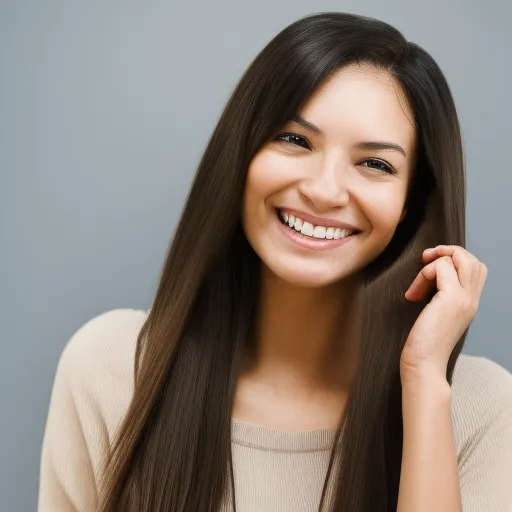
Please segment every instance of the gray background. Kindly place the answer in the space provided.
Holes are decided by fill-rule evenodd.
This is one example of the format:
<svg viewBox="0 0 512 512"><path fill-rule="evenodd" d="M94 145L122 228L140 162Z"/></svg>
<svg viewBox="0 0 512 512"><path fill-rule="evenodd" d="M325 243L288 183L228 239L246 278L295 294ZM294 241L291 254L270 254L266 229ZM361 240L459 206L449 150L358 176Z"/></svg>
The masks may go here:
<svg viewBox="0 0 512 512"><path fill-rule="evenodd" d="M29 511L36 509L40 448L56 364L64 345L77 328L97 314L120 307L149 308L162 263L195 168L227 98L248 63L278 31L301 16L315 12L337 10L363 14L388 21L431 53L445 72L459 109L467 155L468 181L468 248L489 266L488 281L464 351L484 355L512 370L512 356L509 291L512 287L510 216L511 162L510 153L511 88L509 20L512 14L510 2L427 1L300 1L288 2L235 0L223 2L99 2L14 0L0 2L0 134L1 318L3 327L0 380L0 510Z"/></svg>

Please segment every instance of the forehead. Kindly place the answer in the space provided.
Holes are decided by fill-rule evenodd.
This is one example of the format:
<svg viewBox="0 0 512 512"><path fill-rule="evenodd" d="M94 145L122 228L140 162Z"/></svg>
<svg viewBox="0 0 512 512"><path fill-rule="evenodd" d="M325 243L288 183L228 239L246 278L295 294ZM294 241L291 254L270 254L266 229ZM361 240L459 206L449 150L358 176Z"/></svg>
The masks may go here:
<svg viewBox="0 0 512 512"><path fill-rule="evenodd" d="M328 137L332 136L339 140L389 140L405 146L410 152L414 146L415 134L412 111L408 99L398 82L387 71L368 66L353 64L340 69L325 82L312 96L300 111L301 116L319 127Z"/></svg>

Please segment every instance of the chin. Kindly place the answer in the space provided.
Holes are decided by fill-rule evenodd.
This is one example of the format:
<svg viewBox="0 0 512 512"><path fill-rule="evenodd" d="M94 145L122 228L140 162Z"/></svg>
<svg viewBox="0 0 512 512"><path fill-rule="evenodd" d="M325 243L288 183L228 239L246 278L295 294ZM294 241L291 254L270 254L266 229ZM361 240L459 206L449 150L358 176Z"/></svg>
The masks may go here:
<svg viewBox="0 0 512 512"><path fill-rule="evenodd" d="M354 273L340 270L339 272L330 272L322 266L316 265L311 265L307 268L302 269L292 268L288 265L284 266L278 264L274 261L272 265L267 265L265 262L266 271L275 277L291 285L303 288L323 288L331 285L353 275Z"/></svg>

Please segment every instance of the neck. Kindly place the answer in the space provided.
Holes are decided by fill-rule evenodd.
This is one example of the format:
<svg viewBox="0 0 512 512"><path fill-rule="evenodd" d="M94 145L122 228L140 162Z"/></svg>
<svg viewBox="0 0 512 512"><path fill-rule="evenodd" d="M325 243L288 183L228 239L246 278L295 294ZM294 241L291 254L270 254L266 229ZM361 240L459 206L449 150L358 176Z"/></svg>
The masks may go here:
<svg viewBox="0 0 512 512"><path fill-rule="evenodd" d="M359 339L361 301L360 296L361 286L358 276L320 289L298 287L280 279L264 267L256 317L252 350L247 356L245 375L268 385L281 395L308 396L319 393L346 393L355 373L357 362L357 350Z"/></svg>

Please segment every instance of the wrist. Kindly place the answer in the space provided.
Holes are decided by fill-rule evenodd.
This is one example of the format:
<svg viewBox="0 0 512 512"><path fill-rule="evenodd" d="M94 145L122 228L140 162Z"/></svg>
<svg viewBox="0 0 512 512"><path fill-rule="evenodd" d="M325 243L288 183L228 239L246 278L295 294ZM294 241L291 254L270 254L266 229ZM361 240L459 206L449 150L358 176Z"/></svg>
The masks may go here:
<svg viewBox="0 0 512 512"><path fill-rule="evenodd" d="M400 374L402 385L406 385L409 383L423 383L427 381L443 381L447 382L446 377L446 373L447 367L446 363L442 362L426 360L416 361L406 357L403 354L400 361Z"/></svg>
<svg viewBox="0 0 512 512"><path fill-rule="evenodd" d="M401 371L401 376L402 394L404 398L410 397L421 400L433 397L437 400L441 399L448 402L451 401L451 387L446 379L445 372L435 368L424 367L404 372Z"/></svg>
<svg viewBox="0 0 512 512"><path fill-rule="evenodd" d="M451 420L452 398L452 392L448 382L437 378L435 379L420 381L410 381L406 384L402 386L402 414L404 433L410 439L422 438L426 435L425 428L430 425L432 428L433 422L439 425L449 425Z"/></svg>

